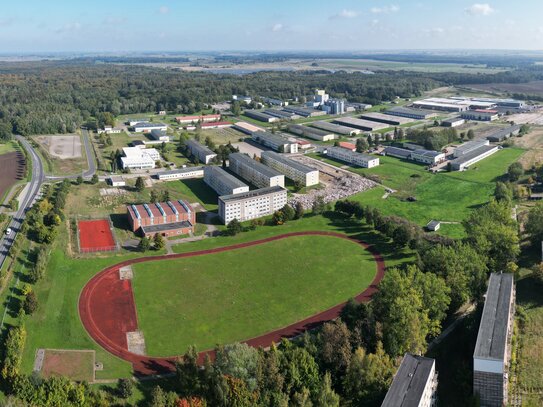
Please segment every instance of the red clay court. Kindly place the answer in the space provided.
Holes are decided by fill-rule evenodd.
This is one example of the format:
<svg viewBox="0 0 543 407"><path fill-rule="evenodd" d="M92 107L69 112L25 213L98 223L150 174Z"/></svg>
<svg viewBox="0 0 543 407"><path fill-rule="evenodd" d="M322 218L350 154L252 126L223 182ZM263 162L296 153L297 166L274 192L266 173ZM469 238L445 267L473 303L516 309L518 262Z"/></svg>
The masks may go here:
<svg viewBox="0 0 543 407"><path fill-rule="evenodd" d="M84 327L92 338L107 351L120 358L132 363L136 376L147 376L174 372L176 357L155 357L135 354L128 350L127 333L138 330L138 322L131 281L119 279L119 268L134 264L150 261L199 256L253 246L272 241L303 235L323 235L352 240L371 253L377 265L377 272L369 287L354 297L358 302L367 302L377 290L377 286L385 274L385 265L382 256L366 243L339 233L318 231L309 231L305 232L294 232L245 243L241 243L217 248L177 254L144 257L127 260L107 268L98 273L86 284L81 293L79 301L79 314ZM345 303L341 303L331 308L285 327L245 341L249 345L257 347L269 347L273 342L278 343L283 337L292 338L327 321L338 317ZM199 362L202 363L206 354L213 356L212 349L199 353Z"/></svg>
<svg viewBox="0 0 543 407"><path fill-rule="evenodd" d="M86 220L78 222L79 248L80 252L85 253L90 253L104 251L112 251L117 248L111 229L110 222L106 219L100 219L98 220Z"/></svg>

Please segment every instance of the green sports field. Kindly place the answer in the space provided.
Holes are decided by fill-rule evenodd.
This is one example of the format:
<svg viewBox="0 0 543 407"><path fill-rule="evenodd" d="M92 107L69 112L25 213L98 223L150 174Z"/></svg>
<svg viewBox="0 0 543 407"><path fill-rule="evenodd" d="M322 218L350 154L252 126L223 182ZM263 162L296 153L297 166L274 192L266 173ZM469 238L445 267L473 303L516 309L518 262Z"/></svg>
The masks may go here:
<svg viewBox="0 0 543 407"><path fill-rule="evenodd" d="M219 343L229 343L251 338L291 324L338 304L364 290L374 278L377 268L372 255L354 242L330 236L298 236L246 248L189 258L138 264L134 266L135 273L133 283L139 326L145 337L147 354L155 356L169 356L183 353L193 343L200 350L212 348Z"/></svg>

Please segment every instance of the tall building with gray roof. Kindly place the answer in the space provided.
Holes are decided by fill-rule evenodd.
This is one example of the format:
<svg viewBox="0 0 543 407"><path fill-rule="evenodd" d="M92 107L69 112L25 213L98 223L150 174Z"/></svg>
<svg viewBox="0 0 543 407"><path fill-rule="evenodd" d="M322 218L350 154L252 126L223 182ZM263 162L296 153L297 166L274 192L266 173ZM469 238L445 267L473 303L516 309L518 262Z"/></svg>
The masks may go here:
<svg viewBox="0 0 543 407"><path fill-rule="evenodd" d="M240 153L233 153L229 155L229 166L230 170L258 188L262 188L276 186L285 187L284 175L273 169L249 157L248 155Z"/></svg>
<svg viewBox="0 0 543 407"><path fill-rule="evenodd" d="M241 181L218 166L206 166L204 169L204 182L210 187L219 195L229 195L241 193L249 191L249 187Z"/></svg>

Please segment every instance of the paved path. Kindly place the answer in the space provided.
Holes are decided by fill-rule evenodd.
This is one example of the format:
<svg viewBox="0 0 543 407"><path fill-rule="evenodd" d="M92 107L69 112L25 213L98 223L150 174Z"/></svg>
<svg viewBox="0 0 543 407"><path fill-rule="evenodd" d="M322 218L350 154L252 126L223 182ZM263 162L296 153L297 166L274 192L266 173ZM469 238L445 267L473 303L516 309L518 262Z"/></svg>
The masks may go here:
<svg viewBox="0 0 543 407"><path fill-rule="evenodd" d="M144 257L125 261L109 267L92 277L82 290L79 301L79 314L84 327L92 338L107 351L120 358L132 363L136 376L146 376L173 372L176 356L161 358L134 354L127 350L126 333L137 329L137 315L130 280L119 280L119 269L125 266L149 261L166 260L204 255L239 249L296 236L316 235L321 236L331 236L353 241L372 253L376 262L377 272L370 286L354 298L360 302L367 302L377 290L377 286L385 274L385 265L382 256L366 243L336 232L309 231L290 233L245 243L205 250L178 254ZM329 309L285 327L245 341L249 345L257 347L267 347L274 343L278 343L283 337L292 338L327 321L338 317L345 303L341 303ZM203 362L205 355L213 356L213 351L209 350L199 353L199 361Z"/></svg>

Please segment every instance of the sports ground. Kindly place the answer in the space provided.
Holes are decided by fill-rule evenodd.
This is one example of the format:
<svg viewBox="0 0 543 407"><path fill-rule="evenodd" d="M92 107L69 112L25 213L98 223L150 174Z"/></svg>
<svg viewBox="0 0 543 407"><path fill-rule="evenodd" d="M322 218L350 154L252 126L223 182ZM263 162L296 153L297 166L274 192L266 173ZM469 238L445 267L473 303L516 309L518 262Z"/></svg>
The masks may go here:
<svg viewBox="0 0 543 407"><path fill-rule="evenodd" d="M109 222L105 219L101 219L97 220L87 220L78 222L79 244L80 253L89 253L103 251L110 251L115 250L116 246Z"/></svg>
<svg viewBox="0 0 543 407"><path fill-rule="evenodd" d="M172 371L175 356L187 350L183 346L194 343L201 349L209 349L200 354L201 359L217 343L241 341L253 346L268 346L284 337L293 337L318 324L338 316L346 298L354 297L359 301L368 301L384 274L384 262L381 256L365 243L340 233L307 231L289 233L234 245L192 252L132 259L107 268L93 277L82 290L79 302L79 315L86 330L99 345L112 354L131 363L137 375L151 375ZM291 248L284 257L276 256L286 267L259 267L258 263L251 264L268 245L277 245L273 249ZM143 332L147 349L145 356L128 351L127 332ZM334 250L346 250L355 253L360 250L361 256L345 256L356 260L351 265L334 255ZM315 263L296 250L302 242L306 247L314 245ZM134 270L133 280L120 278L119 269L129 266ZM240 274L238 278L220 275L226 273ZM324 257L329 258L329 263L321 264ZM315 273L315 278L307 279L310 272ZM255 323L253 332L246 328ZM247 278L257 278L253 285ZM250 251L257 253L251 259ZM271 276L269 270L276 270Z"/></svg>

